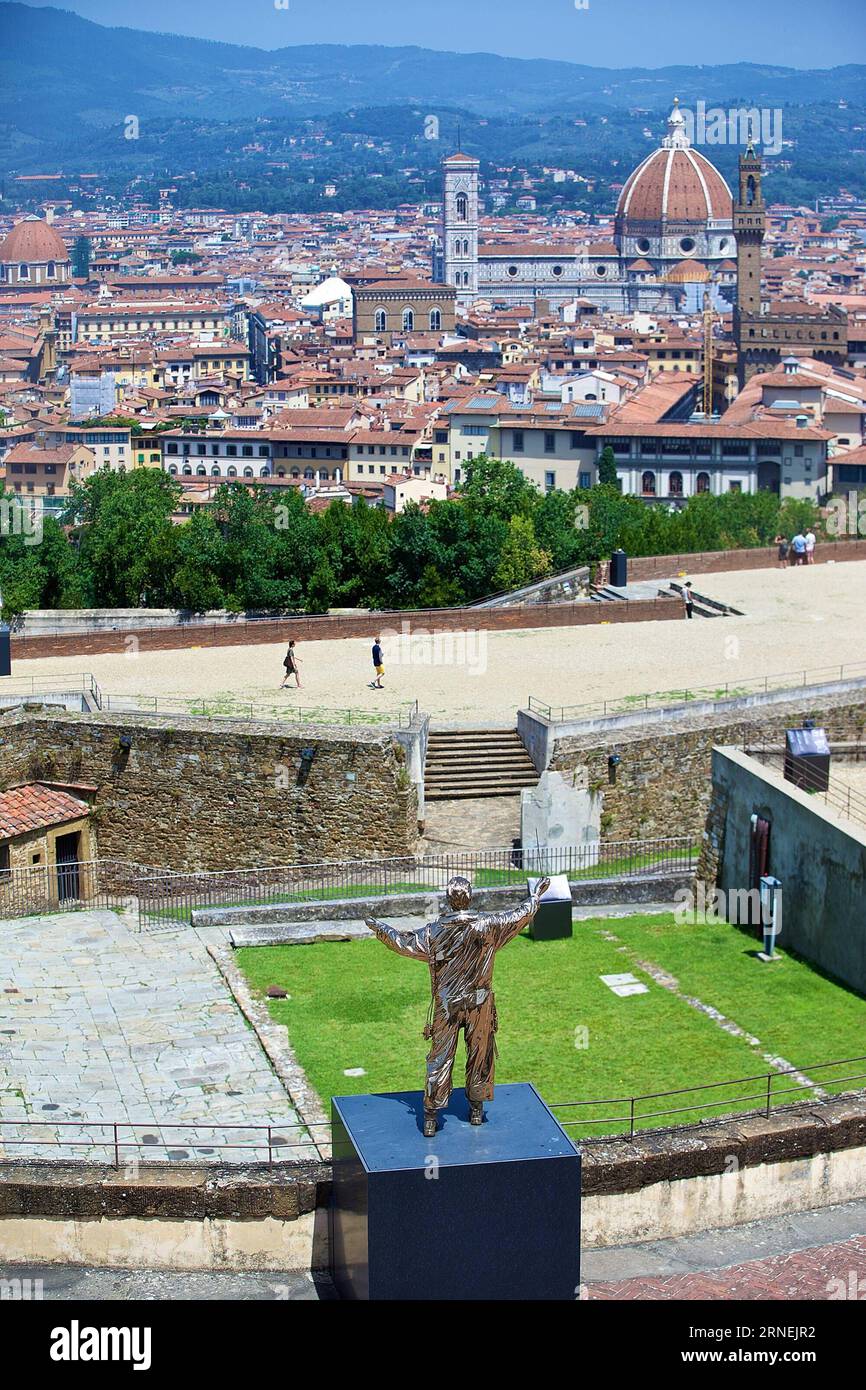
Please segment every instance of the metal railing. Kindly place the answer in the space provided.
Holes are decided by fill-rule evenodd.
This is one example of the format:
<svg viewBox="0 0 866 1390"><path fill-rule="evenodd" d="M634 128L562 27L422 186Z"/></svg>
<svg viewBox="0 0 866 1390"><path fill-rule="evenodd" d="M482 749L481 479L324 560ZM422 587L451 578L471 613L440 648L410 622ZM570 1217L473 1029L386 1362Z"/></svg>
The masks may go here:
<svg viewBox="0 0 866 1390"><path fill-rule="evenodd" d="M5 697L37 698L44 695L63 694L89 696L92 702L97 708L101 708L101 691L92 673L73 673L66 675L36 675L29 677L0 677L0 698Z"/></svg>
<svg viewBox="0 0 866 1390"><path fill-rule="evenodd" d="M305 903L441 893L452 876L469 876L477 890L491 887L524 885L527 877L563 873L574 879L622 879L693 870L700 847L696 838L682 836L650 840L601 841L575 846L488 849L442 854L324 862L197 873L158 873L146 870L132 888L138 900L141 926L190 923L194 912L211 908L293 906Z"/></svg>
<svg viewBox="0 0 866 1390"><path fill-rule="evenodd" d="M229 1155L229 1161L274 1164L281 1161L318 1160L330 1141L330 1122L305 1122L230 1124L176 1121L57 1120L52 1118L0 1120L0 1156L12 1159L36 1156L109 1162L116 1168L137 1166L144 1158L151 1163L212 1160L215 1155Z"/></svg>
<svg viewBox="0 0 866 1390"><path fill-rule="evenodd" d="M689 1116L682 1125L702 1123L735 1115L760 1114L769 1117L774 1107L779 1108L780 1096L800 1095L799 1102L784 1102L788 1109L797 1104L811 1104L826 1097L829 1088L866 1080L866 1071L812 1080L808 1074L866 1063L866 1054L853 1058L789 1068L728 1080L624 1097L549 1102L562 1127L615 1125L624 1127L624 1132L617 1135L604 1130L604 1137L633 1138L638 1129L667 1128L665 1122L676 1116ZM686 1097L694 1097L707 1092L719 1093L742 1087L752 1088L745 1093L726 1094L718 1099L685 1101ZM620 1112L612 1114L585 1114L591 1107L620 1107ZM644 1102L669 1101L675 1104L647 1110L641 1108ZM781 1088L773 1083L792 1077L798 1078L794 1084ZM573 1110L585 1112L572 1117Z"/></svg>
<svg viewBox="0 0 866 1390"><path fill-rule="evenodd" d="M0 702L7 697L38 700L40 696L79 695L89 697L91 705L101 712L157 715L166 714L205 718L225 718L239 720L275 720L318 725L371 725L410 729L421 718L418 700L403 702L397 706L366 710L344 707L310 707L287 703L288 697L280 703L247 700L229 695L196 697L115 693L101 689L92 673L77 673L66 676L34 676L14 679L0 678Z"/></svg>
<svg viewBox="0 0 866 1390"><path fill-rule="evenodd" d="M832 766L826 785L822 773L798 758L791 778L785 778L786 762L786 753L784 748L766 746L758 742L759 732L747 726L743 732L743 751L795 787L822 801L826 807L832 808L848 819L866 824L866 795L833 775Z"/></svg>
<svg viewBox="0 0 866 1390"><path fill-rule="evenodd" d="M115 909L128 906L135 897L135 886L144 871L141 865L130 861L110 860L89 860L0 870L0 920L87 908L94 909Z"/></svg>
<svg viewBox="0 0 866 1390"><path fill-rule="evenodd" d="M390 708L364 710L344 707L307 707L286 703L265 703L221 696L206 697L152 696L136 694L116 694L102 691L100 708L103 712L159 715L168 714L202 718L222 718L247 721L272 720L321 725L368 725L409 728L420 718L418 701L409 701Z"/></svg>
<svg viewBox="0 0 866 1390"><path fill-rule="evenodd" d="M0 1120L0 1161L34 1157L108 1161L117 1169L145 1163L212 1162L225 1155L240 1163L268 1163L312 1161L329 1156L331 1123L327 1120L237 1124L197 1121L57 1120L48 1118ZM792 1112L804 1106L852 1094L852 1083L866 1081L866 1070L848 1070L866 1063L866 1055L638 1095L548 1102L563 1128L578 1142L628 1140L643 1132L700 1127L732 1118ZM586 1113L597 1108L619 1107L617 1113ZM600 1131L589 1135L587 1127Z"/></svg>
<svg viewBox="0 0 866 1390"><path fill-rule="evenodd" d="M636 713L653 708L667 707L676 708L698 700L717 702L778 690L796 689L813 685L829 684L844 680L866 679L866 662L849 663L764 676L745 680L717 682L708 686L678 688L630 695L578 705L555 706L529 695L527 709L553 723L610 715Z"/></svg>

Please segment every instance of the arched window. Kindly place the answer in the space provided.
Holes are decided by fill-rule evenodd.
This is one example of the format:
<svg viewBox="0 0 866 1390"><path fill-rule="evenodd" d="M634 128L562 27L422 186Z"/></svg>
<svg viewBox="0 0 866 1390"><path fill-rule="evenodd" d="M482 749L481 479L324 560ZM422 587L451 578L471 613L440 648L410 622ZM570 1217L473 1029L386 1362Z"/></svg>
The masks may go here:
<svg viewBox="0 0 866 1390"><path fill-rule="evenodd" d="M211 476L216 477L221 477L221 470L219 465L214 465L211 470Z"/></svg>
<svg viewBox="0 0 866 1390"><path fill-rule="evenodd" d="M196 470L196 476L206 476L206 468L203 466L198 466Z"/></svg>
<svg viewBox="0 0 866 1390"><path fill-rule="evenodd" d="M466 221L468 216L468 199L466 193L459 193L456 199L456 216L459 221Z"/></svg>
<svg viewBox="0 0 866 1390"><path fill-rule="evenodd" d="M683 497L683 477L682 473L678 471L670 472L669 479L669 495L673 497Z"/></svg>
<svg viewBox="0 0 866 1390"><path fill-rule="evenodd" d="M56 274L56 263L53 261L49 261L47 267L47 278L55 278Z"/></svg>
<svg viewBox="0 0 866 1390"><path fill-rule="evenodd" d="M698 473L696 481L696 489L697 493L710 493L710 478L708 473L703 471Z"/></svg>
<svg viewBox="0 0 866 1390"><path fill-rule="evenodd" d="M461 239L457 238L454 245L454 254L459 257L461 253Z"/></svg>
<svg viewBox="0 0 866 1390"><path fill-rule="evenodd" d="M329 473L327 469L320 469L320 481L327 481L329 478Z"/></svg>
<svg viewBox="0 0 866 1390"><path fill-rule="evenodd" d="M227 470L227 476L230 478L237 478L237 469L233 466L229 466Z"/></svg>
<svg viewBox="0 0 866 1390"><path fill-rule="evenodd" d="M429 318L429 326L431 331L437 331L441 330L441 311L437 308L435 308L430 311Z"/></svg>
<svg viewBox="0 0 866 1390"><path fill-rule="evenodd" d="M246 478L254 478L253 469L250 467L245 467L243 471L243 476Z"/></svg>
<svg viewBox="0 0 866 1390"><path fill-rule="evenodd" d="M377 333L386 331L387 327L387 312L383 309L377 309L375 315L375 330Z"/></svg>
<svg viewBox="0 0 866 1390"><path fill-rule="evenodd" d="M183 476L192 476L192 469L191 465L187 464L183 466Z"/></svg>
<svg viewBox="0 0 866 1390"><path fill-rule="evenodd" d="M270 477L270 470L267 466L260 468L260 477Z"/></svg>
<svg viewBox="0 0 866 1390"><path fill-rule="evenodd" d="M310 480L314 480L315 475L313 469L309 468L304 471L304 479L309 481Z"/></svg>
<svg viewBox="0 0 866 1390"><path fill-rule="evenodd" d="M168 470L169 476L177 476L177 465L171 465Z"/></svg>
<svg viewBox="0 0 866 1390"><path fill-rule="evenodd" d="M645 470L642 475L642 491L643 495L656 496L656 480L655 473L651 470Z"/></svg>
<svg viewBox="0 0 866 1390"><path fill-rule="evenodd" d="M414 312L410 307L403 310L402 321L402 328L404 333L408 333L414 331Z"/></svg>
<svg viewBox="0 0 866 1390"><path fill-rule="evenodd" d="M750 174L747 181L746 190L746 201L747 205L751 205L754 203L756 195L756 184L754 176Z"/></svg>
<svg viewBox="0 0 866 1390"><path fill-rule="evenodd" d="M467 256L469 255L469 240L464 238L463 245L463 254Z"/></svg>
<svg viewBox="0 0 866 1390"><path fill-rule="evenodd" d="M30 280L30 270L29 265L25 263L21 263L19 266L19 274L18 276L19 280Z"/></svg>

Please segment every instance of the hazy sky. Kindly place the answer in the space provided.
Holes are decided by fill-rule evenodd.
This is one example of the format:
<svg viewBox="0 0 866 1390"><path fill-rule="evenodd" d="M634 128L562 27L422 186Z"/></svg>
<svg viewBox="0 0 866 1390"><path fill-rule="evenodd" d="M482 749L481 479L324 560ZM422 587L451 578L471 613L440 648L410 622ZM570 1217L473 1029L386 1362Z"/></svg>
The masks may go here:
<svg viewBox="0 0 866 1390"><path fill-rule="evenodd" d="M288 8L278 8L279 0L117 0L62 0L56 5L103 24L164 31L273 48L306 42L413 44L450 51L485 51L523 57L547 57L614 67L755 61L802 67L819 67L866 62L866 0L588 0L589 9L578 9L574 0L288 0Z"/></svg>

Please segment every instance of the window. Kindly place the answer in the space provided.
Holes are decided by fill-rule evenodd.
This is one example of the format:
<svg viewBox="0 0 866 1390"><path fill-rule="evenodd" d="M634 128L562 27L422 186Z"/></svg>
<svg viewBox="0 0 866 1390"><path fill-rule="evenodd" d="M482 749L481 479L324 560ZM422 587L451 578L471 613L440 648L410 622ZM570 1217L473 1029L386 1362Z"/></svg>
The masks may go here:
<svg viewBox="0 0 866 1390"><path fill-rule="evenodd" d="M551 431L546 431L544 434L544 449L545 453L554 453L556 448L555 434Z"/></svg>
<svg viewBox="0 0 866 1390"><path fill-rule="evenodd" d="M696 489L697 493L710 493L710 478L707 472L702 471L698 473L696 481Z"/></svg>
<svg viewBox="0 0 866 1390"><path fill-rule="evenodd" d="M513 433L513 452L523 452L525 447L524 438L524 431L520 430L515 430Z"/></svg>
<svg viewBox="0 0 866 1390"><path fill-rule="evenodd" d="M429 326L431 331L437 331L441 330L441 311L437 308L435 308L430 311L429 318Z"/></svg>
<svg viewBox="0 0 866 1390"><path fill-rule="evenodd" d="M29 265L23 263L19 265L19 280L30 280L30 272Z"/></svg>
<svg viewBox="0 0 866 1390"><path fill-rule="evenodd" d="M377 309L375 315L375 332L385 332L387 329L387 312L383 309Z"/></svg>
<svg viewBox="0 0 866 1390"><path fill-rule="evenodd" d="M455 206L456 210L456 216L458 221L466 221L468 218L468 196L464 193L458 193Z"/></svg>
<svg viewBox="0 0 866 1390"><path fill-rule="evenodd" d="M645 470L642 475L642 493L646 496L655 496L656 492L656 480L655 473L650 470Z"/></svg>
<svg viewBox="0 0 866 1390"><path fill-rule="evenodd" d="M196 472L197 476L206 476L206 470L205 466L201 465L196 468ZM219 471L217 468L217 472Z"/></svg>
<svg viewBox="0 0 866 1390"><path fill-rule="evenodd" d="M582 488L589 488L591 485L591 476L589 472L582 471L579 475L579 486Z"/></svg>
<svg viewBox="0 0 866 1390"><path fill-rule="evenodd" d="M682 473L678 471L670 472L669 479L669 495L673 497L683 497L683 477Z"/></svg>
<svg viewBox="0 0 866 1390"><path fill-rule="evenodd" d="M732 480L729 484L729 491L732 493L740 493L742 490L742 483L738 480Z"/></svg>
<svg viewBox="0 0 866 1390"><path fill-rule="evenodd" d="M547 471L545 474L545 487L546 491L551 491L555 489L556 483L556 474L552 471Z"/></svg>
<svg viewBox="0 0 866 1390"><path fill-rule="evenodd" d="M56 265L54 261L49 261L47 267L47 278L54 278L56 275Z"/></svg>
<svg viewBox="0 0 866 1390"><path fill-rule="evenodd" d="M404 333L411 333L414 329L414 312L410 307L403 310L402 319L402 329Z"/></svg>
<svg viewBox="0 0 866 1390"><path fill-rule="evenodd" d="M253 447L250 445L242 445L242 456L249 458L253 456Z"/></svg>
<svg viewBox="0 0 866 1390"><path fill-rule="evenodd" d="M237 475L237 469L233 466L229 466L227 469L227 476L230 478L235 478Z"/></svg>

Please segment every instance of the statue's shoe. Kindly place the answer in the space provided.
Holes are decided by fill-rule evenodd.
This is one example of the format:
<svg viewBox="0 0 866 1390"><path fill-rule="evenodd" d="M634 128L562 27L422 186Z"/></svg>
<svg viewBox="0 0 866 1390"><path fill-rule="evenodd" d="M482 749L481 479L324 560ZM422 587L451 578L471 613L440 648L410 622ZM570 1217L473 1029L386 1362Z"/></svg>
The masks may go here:
<svg viewBox="0 0 866 1390"><path fill-rule="evenodd" d="M472 1105L470 1111L470 1124L475 1125L482 1125L484 1116L483 1113L483 1106L479 1104L480 1105Z"/></svg>
<svg viewBox="0 0 866 1390"><path fill-rule="evenodd" d="M424 1137L434 1137L437 1131L437 1120L435 1115L425 1115L423 1125L423 1131Z"/></svg>

